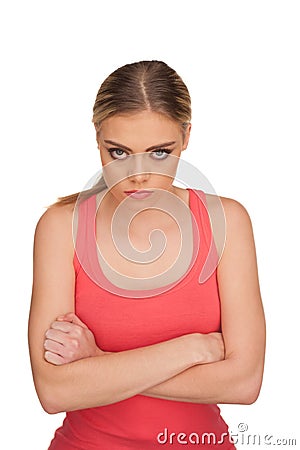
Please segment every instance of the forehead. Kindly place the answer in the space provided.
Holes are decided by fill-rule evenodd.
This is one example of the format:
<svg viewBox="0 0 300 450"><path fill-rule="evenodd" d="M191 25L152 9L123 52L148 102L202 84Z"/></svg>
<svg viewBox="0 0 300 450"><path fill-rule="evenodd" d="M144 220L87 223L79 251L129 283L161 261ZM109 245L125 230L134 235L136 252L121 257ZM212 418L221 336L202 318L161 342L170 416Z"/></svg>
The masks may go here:
<svg viewBox="0 0 300 450"><path fill-rule="evenodd" d="M175 140L175 141L179 140L182 134L181 128L179 124L165 115L156 112L148 111L144 111L133 114L115 115L103 121L100 129L99 136L100 140L108 139L113 140L128 146L129 147L142 146L146 147L157 143Z"/></svg>

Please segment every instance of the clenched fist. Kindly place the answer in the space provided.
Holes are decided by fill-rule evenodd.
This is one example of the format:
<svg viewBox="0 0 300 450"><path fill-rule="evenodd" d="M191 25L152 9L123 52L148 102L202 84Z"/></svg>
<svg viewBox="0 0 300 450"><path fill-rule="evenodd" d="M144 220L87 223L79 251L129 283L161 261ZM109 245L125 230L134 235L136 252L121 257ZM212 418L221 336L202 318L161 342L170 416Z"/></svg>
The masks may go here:
<svg viewBox="0 0 300 450"><path fill-rule="evenodd" d="M58 317L51 325L45 334L44 347L45 350L44 357L46 361L55 365L60 365L72 362L80 359L107 354L108 352L103 352L97 345L93 333L74 313L68 313Z"/></svg>

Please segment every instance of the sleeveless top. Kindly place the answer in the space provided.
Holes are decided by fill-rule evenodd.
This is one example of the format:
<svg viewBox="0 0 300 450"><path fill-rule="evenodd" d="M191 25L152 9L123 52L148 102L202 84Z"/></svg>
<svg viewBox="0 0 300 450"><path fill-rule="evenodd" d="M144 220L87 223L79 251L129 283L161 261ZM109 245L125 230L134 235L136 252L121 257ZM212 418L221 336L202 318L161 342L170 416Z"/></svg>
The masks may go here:
<svg viewBox="0 0 300 450"><path fill-rule="evenodd" d="M147 297L147 292L138 298L131 297L129 291L115 288L110 290L110 282L102 273L97 254L97 246L95 241L96 194L79 204L77 236L73 263L76 275L75 298L75 312L94 334L97 344L103 351L118 352L159 343L189 333L221 332L220 307L216 270L217 254L213 239L209 216L206 207L206 199L204 191L189 189L189 209L195 220L193 227L194 242L199 238L199 251L194 252L189 269L178 281L157 293L155 289ZM48 450L129 450L134 449L139 450L158 449L162 446L169 449L193 448L197 445L204 449L235 449L228 432L228 427L221 416L219 407L214 404L203 404L154 398L141 395L136 395L130 398L111 404L98 407L68 412L62 426L58 428Z"/></svg>

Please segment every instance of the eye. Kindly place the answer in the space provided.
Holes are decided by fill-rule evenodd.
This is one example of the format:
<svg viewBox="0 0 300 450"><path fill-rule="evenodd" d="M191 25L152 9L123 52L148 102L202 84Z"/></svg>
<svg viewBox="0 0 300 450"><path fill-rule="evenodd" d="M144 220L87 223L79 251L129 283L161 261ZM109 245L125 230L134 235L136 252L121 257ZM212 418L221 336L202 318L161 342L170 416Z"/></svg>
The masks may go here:
<svg viewBox="0 0 300 450"><path fill-rule="evenodd" d="M109 148L108 151L113 159L117 159L122 160L126 158L127 157L127 153L123 150L119 148Z"/></svg>
<svg viewBox="0 0 300 450"><path fill-rule="evenodd" d="M159 149L151 152L151 157L157 160L159 160L166 159L171 152L171 150L163 149Z"/></svg>

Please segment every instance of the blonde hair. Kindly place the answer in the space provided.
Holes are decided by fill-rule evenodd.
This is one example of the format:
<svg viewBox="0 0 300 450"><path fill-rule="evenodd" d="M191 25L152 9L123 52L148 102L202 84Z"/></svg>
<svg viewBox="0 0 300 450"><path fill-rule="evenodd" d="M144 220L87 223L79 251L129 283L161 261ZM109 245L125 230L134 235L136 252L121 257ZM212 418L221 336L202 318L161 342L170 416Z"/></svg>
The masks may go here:
<svg viewBox="0 0 300 450"><path fill-rule="evenodd" d="M139 112L147 110L164 114L175 121L180 124L184 133L191 119L191 101L188 89L179 75L170 67L165 62L153 60L154 61L142 61L125 65L117 69L106 78L99 89L93 109L93 122L95 126L98 140L98 135L102 122L109 117L119 114L127 114ZM60 204L64 205L76 202L80 194L80 200L85 199L101 191L107 187L102 176L92 188L82 192L63 197L59 197L55 204Z"/></svg>

